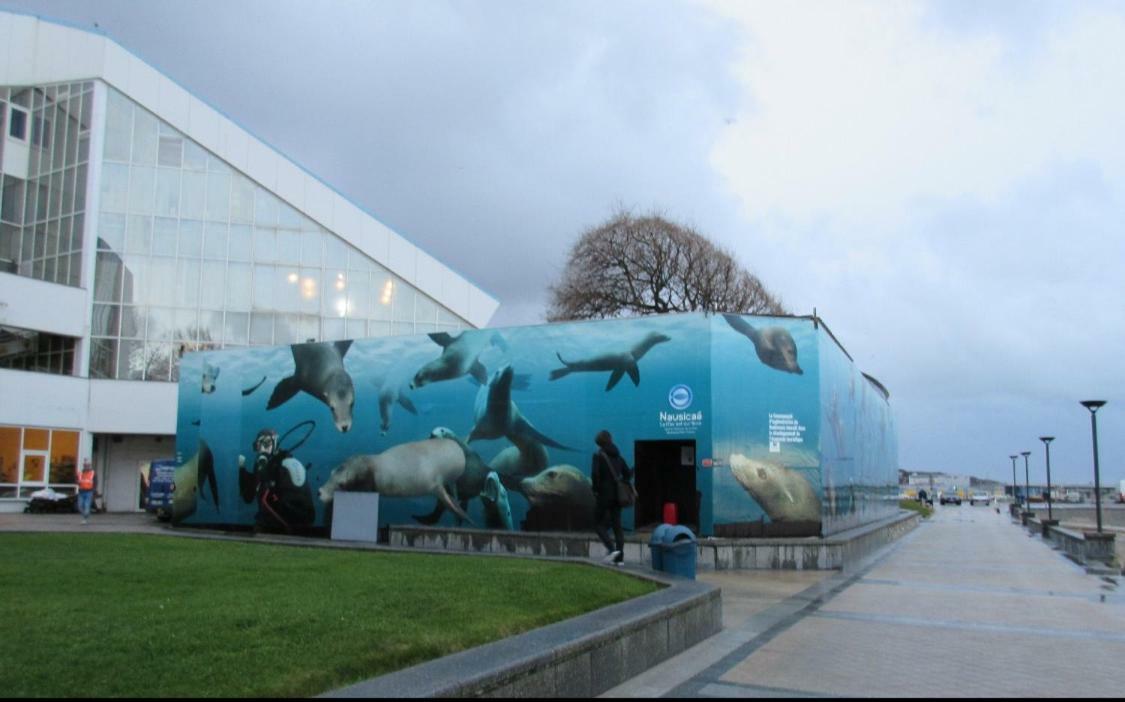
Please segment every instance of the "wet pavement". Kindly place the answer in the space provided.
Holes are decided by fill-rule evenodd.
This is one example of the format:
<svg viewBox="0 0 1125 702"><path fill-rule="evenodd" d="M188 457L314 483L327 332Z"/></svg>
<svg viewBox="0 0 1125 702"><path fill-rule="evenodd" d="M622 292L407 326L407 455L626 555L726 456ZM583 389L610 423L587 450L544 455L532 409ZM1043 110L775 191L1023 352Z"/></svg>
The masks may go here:
<svg viewBox="0 0 1125 702"><path fill-rule="evenodd" d="M993 507L963 505L938 508L933 518L850 573L703 573L699 577L723 587L724 631L658 667L607 692L605 696L768 697L791 696L983 696L1120 696L1125 684L1125 593L1119 591L1117 580L1089 574Z"/></svg>

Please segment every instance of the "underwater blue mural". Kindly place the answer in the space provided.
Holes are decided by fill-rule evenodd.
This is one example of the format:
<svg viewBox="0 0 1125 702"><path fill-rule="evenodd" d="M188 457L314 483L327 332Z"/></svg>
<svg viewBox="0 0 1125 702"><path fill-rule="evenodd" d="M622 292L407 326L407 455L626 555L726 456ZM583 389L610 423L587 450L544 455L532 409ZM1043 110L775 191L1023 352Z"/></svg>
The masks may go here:
<svg viewBox="0 0 1125 702"><path fill-rule="evenodd" d="M708 536L825 534L878 518L898 506L885 498L897 493L897 453L889 403L881 388L863 376L819 322L808 318L681 314L661 316L192 353L181 361L175 523L250 527L290 533L327 533L336 490L378 491L380 524L438 524L535 531L592 529L593 507L590 466L597 431L610 430L627 463L636 469L637 505L622 514L627 530L660 522L666 502L678 505L680 518Z"/></svg>

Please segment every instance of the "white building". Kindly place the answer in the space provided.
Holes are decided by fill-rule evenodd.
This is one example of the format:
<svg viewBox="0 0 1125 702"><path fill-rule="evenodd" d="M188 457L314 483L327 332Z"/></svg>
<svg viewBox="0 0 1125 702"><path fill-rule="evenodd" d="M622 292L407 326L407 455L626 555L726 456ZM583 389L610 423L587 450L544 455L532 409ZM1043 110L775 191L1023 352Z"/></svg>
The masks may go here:
<svg viewBox="0 0 1125 702"><path fill-rule="evenodd" d="M0 511L22 510L29 494L46 486L73 491L74 467L89 457L98 473L98 487L109 510L134 510L140 505L139 465L174 454L178 358L189 350L453 330L485 326L499 302L109 38L96 33L15 13L0 13Z"/></svg>

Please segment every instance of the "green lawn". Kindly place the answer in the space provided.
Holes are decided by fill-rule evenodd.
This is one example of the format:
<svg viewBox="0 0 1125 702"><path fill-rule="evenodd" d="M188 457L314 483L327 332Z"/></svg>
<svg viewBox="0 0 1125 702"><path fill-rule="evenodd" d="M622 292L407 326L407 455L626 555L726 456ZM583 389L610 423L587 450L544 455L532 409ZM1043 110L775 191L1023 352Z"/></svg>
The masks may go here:
<svg viewBox="0 0 1125 702"><path fill-rule="evenodd" d="M360 552L135 535L85 534L0 534L0 691L9 696L306 696L574 616L656 590L659 586L611 571L574 564L504 558Z"/></svg>

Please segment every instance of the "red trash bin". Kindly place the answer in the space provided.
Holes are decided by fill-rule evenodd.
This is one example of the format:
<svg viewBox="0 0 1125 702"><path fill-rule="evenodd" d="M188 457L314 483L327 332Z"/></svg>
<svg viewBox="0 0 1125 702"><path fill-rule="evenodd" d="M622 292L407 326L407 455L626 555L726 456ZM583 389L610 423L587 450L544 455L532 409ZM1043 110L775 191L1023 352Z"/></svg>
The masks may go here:
<svg viewBox="0 0 1125 702"><path fill-rule="evenodd" d="M678 524L677 513L677 507L675 503L665 503L663 507L663 521L665 524L676 525Z"/></svg>

